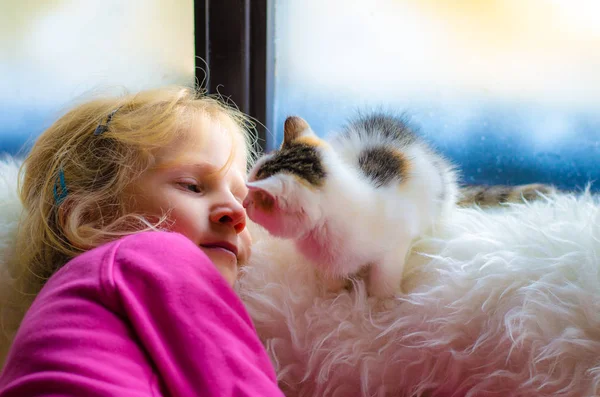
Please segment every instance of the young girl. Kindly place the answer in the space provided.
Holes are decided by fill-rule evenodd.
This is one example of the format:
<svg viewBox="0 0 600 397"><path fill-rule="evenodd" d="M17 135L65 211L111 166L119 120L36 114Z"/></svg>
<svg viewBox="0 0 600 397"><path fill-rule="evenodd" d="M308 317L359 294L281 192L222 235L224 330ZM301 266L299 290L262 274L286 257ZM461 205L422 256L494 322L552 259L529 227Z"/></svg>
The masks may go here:
<svg viewBox="0 0 600 397"><path fill-rule="evenodd" d="M8 354L0 380L0 396L281 396L272 366L249 317L232 287L239 267L249 259L251 243L242 202L246 194L245 176L251 148L247 119L236 110L185 87L150 91L120 98L97 100L79 106L65 115L40 136L23 165L20 193L24 208L12 271L14 280L2 314L4 330L21 323Z"/></svg>

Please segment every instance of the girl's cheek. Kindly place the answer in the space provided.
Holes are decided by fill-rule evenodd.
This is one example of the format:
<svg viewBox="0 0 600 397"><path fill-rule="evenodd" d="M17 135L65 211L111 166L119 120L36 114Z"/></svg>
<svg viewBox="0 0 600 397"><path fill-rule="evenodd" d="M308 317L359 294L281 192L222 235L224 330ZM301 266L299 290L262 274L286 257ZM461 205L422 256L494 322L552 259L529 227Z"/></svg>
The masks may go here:
<svg viewBox="0 0 600 397"><path fill-rule="evenodd" d="M252 239L249 231L250 230L246 229L239 234L241 248L243 255L240 256L240 266L246 265L249 260L251 255L251 251Z"/></svg>

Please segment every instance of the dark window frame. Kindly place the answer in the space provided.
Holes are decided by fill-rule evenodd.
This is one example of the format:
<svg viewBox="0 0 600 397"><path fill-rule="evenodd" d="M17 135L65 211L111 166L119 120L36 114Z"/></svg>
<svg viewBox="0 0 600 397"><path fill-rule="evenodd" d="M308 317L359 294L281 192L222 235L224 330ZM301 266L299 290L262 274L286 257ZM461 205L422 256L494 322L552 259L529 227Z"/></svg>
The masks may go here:
<svg viewBox="0 0 600 397"><path fill-rule="evenodd" d="M272 124L273 116L272 112L273 46L272 34L273 10L273 0L194 0L195 33L196 79L210 94L218 93L234 102L240 110L257 120L258 149L262 151L272 147L274 137L267 135L267 131L273 131Z"/></svg>

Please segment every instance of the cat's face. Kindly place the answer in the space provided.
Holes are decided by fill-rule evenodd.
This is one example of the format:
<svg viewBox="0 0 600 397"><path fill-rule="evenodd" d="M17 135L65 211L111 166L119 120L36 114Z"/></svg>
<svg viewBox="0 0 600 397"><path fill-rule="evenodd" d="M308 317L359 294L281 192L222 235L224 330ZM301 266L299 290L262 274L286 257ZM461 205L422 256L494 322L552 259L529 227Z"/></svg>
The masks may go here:
<svg viewBox="0 0 600 397"><path fill-rule="evenodd" d="M251 170L247 185L250 191L243 203L249 218L262 226L275 236L286 238L298 238L313 229L321 217L320 202L320 190L326 182L327 172L323 163L324 151L328 150L327 144L315 135L306 121L298 117L288 117L285 122L284 131L284 141L280 149L261 158Z"/></svg>

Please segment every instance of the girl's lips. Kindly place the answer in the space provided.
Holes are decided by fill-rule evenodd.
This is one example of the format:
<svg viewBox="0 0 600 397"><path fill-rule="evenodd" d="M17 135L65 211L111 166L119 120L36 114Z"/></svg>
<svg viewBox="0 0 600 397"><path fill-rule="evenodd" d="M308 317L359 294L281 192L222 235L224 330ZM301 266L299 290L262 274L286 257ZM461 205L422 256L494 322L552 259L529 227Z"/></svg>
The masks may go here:
<svg viewBox="0 0 600 397"><path fill-rule="evenodd" d="M237 258L238 254L238 249L236 245L230 243L225 241L220 241L222 242L216 242L204 244L201 244L201 247L211 249L218 249L227 251L231 253Z"/></svg>

